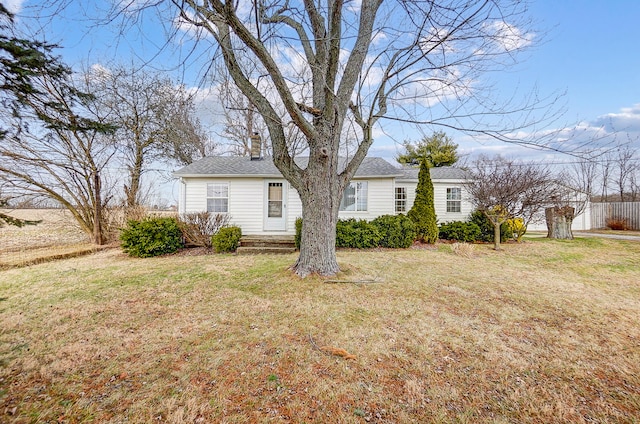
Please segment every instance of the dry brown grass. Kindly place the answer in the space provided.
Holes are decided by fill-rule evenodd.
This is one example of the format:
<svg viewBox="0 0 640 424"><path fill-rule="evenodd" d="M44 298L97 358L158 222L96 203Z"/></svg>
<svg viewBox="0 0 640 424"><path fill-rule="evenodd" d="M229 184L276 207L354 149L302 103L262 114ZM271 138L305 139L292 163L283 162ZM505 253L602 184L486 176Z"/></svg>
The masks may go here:
<svg viewBox="0 0 640 424"><path fill-rule="evenodd" d="M473 258L476 254L476 247L474 244L464 243L454 243L450 245L452 250L456 255L468 258Z"/></svg>
<svg viewBox="0 0 640 424"><path fill-rule="evenodd" d="M68 255L72 256L81 252L92 251L93 245L88 236L81 231L78 225L68 211L60 209L21 209L6 211L12 216L23 219L41 221L38 225L29 225L21 227L6 225L0 228L0 269L10 267L18 267L40 262L47 258Z"/></svg>
<svg viewBox="0 0 640 424"><path fill-rule="evenodd" d="M377 280L377 284L324 284L321 278L296 279L286 269L295 256L172 256L138 261L111 250L86 257L0 272L0 422L119 423L123 422L220 423L312 422L317 423L480 423L635 423L640 415L640 243L582 238L572 242L539 240L505 245L499 253L486 246L477 246L474 258L459 257L447 246L434 250L341 251L342 280ZM328 354L315 346L331 346L355 355L355 361Z"/></svg>

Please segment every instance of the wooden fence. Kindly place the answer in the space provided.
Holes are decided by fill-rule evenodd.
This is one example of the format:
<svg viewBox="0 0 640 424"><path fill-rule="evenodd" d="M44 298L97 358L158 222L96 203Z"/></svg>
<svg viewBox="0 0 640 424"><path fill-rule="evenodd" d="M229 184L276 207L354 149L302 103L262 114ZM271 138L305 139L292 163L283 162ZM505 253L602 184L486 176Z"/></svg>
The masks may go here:
<svg viewBox="0 0 640 424"><path fill-rule="evenodd" d="M591 203L591 229L606 228L606 220L609 218L617 218L626 220L629 226L629 229L636 230L640 230L640 202L613 202L609 203Z"/></svg>

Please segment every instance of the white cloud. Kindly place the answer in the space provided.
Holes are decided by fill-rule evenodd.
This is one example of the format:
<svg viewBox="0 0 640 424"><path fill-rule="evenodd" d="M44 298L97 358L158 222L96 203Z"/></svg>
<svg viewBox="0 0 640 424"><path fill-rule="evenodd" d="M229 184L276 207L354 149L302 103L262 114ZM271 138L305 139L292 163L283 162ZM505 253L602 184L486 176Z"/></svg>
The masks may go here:
<svg viewBox="0 0 640 424"><path fill-rule="evenodd" d="M596 126L600 126L612 132L616 131L635 132L640 132L640 102L630 107L625 108L621 108L619 112L606 114L598 117L593 123Z"/></svg>
<svg viewBox="0 0 640 424"><path fill-rule="evenodd" d="M20 13L22 9L25 2L25 0L3 0L2 2L8 11L14 14Z"/></svg>
<svg viewBox="0 0 640 424"><path fill-rule="evenodd" d="M535 33L523 33L521 29L516 26L510 24L503 21L495 21L484 26L485 31L492 41L495 48L501 51L509 52L521 49L532 44L535 37Z"/></svg>

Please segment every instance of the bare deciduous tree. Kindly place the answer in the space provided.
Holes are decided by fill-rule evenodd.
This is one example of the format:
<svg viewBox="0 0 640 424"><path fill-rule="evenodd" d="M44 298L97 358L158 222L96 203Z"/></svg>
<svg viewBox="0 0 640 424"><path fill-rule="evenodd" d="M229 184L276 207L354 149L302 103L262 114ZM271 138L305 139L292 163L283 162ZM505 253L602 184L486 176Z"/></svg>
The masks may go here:
<svg viewBox="0 0 640 424"><path fill-rule="evenodd" d="M262 151L270 151L270 144L268 141L268 132L264 122L252 103L235 85L229 78L224 78L222 82L217 87L217 91L223 108L224 120L223 129L220 136L229 141L225 147L232 154L238 156L250 156L251 150L250 137L256 133L263 140Z"/></svg>
<svg viewBox="0 0 640 424"><path fill-rule="evenodd" d="M613 160L613 165L615 172L614 182L621 202L629 201L633 201L633 187L634 175L639 167L638 162L639 159L636 154L636 150L627 144L618 148Z"/></svg>
<svg viewBox="0 0 640 424"><path fill-rule="evenodd" d="M558 187L555 193L557 197L554 201L555 205L560 207L568 205L573 207L576 217L580 215L584 212L596 191L596 187L600 173L600 167L598 162L592 158L585 158L573 163L560 172L558 178Z"/></svg>
<svg viewBox="0 0 640 424"><path fill-rule="evenodd" d="M522 163L498 156L492 157L482 156L473 163L466 186L471 202L488 217L494 226L494 246L495 250L500 250L500 226L509 219L522 217L525 228L547 205L551 205L556 197L557 184L555 179L548 167L529 163Z"/></svg>
<svg viewBox="0 0 640 424"><path fill-rule="evenodd" d="M210 46L212 60L219 51L232 79L261 115L268 129L274 163L282 174L298 192L302 202L304 223L302 230L300 255L293 269L302 276L312 273L331 276L339 270L335 253L335 232L340 202L343 192L372 145L375 126L384 118L402 122L437 125L488 135L508 142L537 143L514 135L526 125L540 123L530 119L538 110L545 119L549 109L535 95L519 104L497 104L479 83L483 74L514 62L515 53L530 44L532 37L523 18L526 9L521 1L445 0L429 3L372 0L350 3L339 0L320 2L263 1L239 3L216 1L172 0L180 19L167 15L166 22L182 22L199 46ZM292 124L302 136L309 153L308 166L303 170L293 160L285 131ZM347 161L339 161L345 127L349 121L356 123L358 141ZM481 125L482 117L501 116L499 126ZM134 7L149 7L158 3L133 2ZM251 73L257 66L261 78L255 79Z"/></svg>
<svg viewBox="0 0 640 424"><path fill-rule="evenodd" d="M143 191L143 176L154 161L171 162L185 164L204 156L207 152L207 140L199 123L193 116L194 107L192 98L183 87L175 84L169 79L159 74L120 66L111 68L95 67L85 75L90 91L96 98L92 110L95 116L113 122L118 128L113 137L113 144L119 152L118 159L127 170L127 180L124 186L126 207L134 207L140 204Z"/></svg>
<svg viewBox="0 0 640 424"><path fill-rule="evenodd" d="M24 109L21 121L13 121L15 128L0 147L0 178L7 182L13 190L35 196L53 199L70 211L83 230L92 237L94 243L102 244L106 241L103 212L110 199L111 193L105 170L115 150L106 142L103 135L113 132L114 127L107 122L84 118L79 112L85 110L93 98L74 88L68 79L41 75L31 80L36 90L20 98ZM22 128L24 121L30 124Z"/></svg>

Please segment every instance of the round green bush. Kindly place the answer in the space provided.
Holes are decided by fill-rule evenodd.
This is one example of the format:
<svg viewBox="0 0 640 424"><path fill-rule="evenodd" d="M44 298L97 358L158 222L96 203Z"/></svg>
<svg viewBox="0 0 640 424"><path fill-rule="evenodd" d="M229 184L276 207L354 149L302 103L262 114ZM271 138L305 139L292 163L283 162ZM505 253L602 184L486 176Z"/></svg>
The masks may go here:
<svg viewBox="0 0 640 424"><path fill-rule="evenodd" d="M217 253L226 253L235 252L239 245L242 234L241 228L237 226L228 226L220 229L216 234L211 237L212 245Z"/></svg>
<svg viewBox="0 0 640 424"><path fill-rule="evenodd" d="M144 219L139 221L135 220L129 220L126 228L121 231L120 238L123 251L134 257L151 257L174 252L183 246L182 235L177 219L170 217L154 217Z"/></svg>
<svg viewBox="0 0 640 424"><path fill-rule="evenodd" d="M339 220L337 223L336 234L336 247L355 248L371 248L378 247L382 237L377 228L371 223L365 220L358 220L351 218L352 219Z"/></svg>
<svg viewBox="0 0 640 424"><path fill-rule="evenodd" d="M381 238L379 246L389 248L407 248L411 246L416 238L416 227L412 220L403 214L397 215L384 215L374 219L371 224L377 228Z"/></svg>
<svg viewBox="0 0 640 424"><path fill-rule="evenodd" d="M481 240L481 229L475 222L452 221L452 222L441 224L439 228L439 238L446 240L454 240L462 242L473 242Z"/></svg>

